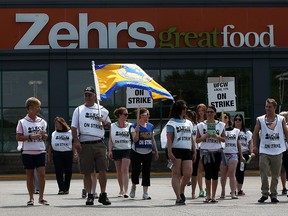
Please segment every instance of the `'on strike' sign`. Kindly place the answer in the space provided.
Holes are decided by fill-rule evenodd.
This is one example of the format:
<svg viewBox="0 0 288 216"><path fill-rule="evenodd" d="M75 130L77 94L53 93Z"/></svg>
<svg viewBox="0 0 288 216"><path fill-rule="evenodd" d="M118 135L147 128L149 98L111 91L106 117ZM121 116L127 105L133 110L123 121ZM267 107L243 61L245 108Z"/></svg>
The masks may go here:
<svg viewBox="0 0 288 216"><path fill-rule="evenodd" d="M153 100L150 96L149 91L135 88L127 87L126 94L127 95L126 108L143 108L141 107L148 108L152 108L153 106Z"/></svg>
<svg viewBox="0 0 288 216"><path fill-rule="evenodd" d="M235 88L234 81L229 81L225 82L219 82L209 83L207 84L208 90L208 101L209 105L212 105L216 107L217 111L217 112L228 111L236 111L236 101Z"/></svg>

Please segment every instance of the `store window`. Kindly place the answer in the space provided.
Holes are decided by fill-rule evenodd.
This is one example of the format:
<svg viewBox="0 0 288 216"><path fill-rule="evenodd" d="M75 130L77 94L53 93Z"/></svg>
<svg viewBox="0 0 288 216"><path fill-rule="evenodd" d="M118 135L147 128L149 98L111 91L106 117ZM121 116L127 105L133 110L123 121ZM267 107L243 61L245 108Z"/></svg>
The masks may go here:
<svg viewBox="0 0 288 216"><path fill-rule="evenodd" d="M1 122L2 126L1 135L2 141L0 148L1 152L16 152L17 143L15 139L16 133L16 127L18 120L22 118L26 115L25 102L27 98L32 97L36 97L41 101L42 105L41 114L43 118L48 119L48 79L48 75L47 71L2 71L2 81L3 85L2 90L2 105Z"/></svg>
<svg viewBox="0 0 288 216"><path fill-rule="evenodd" d="M288 68L273 68L271 71L271 96L277 101L278 105L277 113L278 112L279 113L282 111L288 111L288 96L287 92L288 86Z"/></svg>
<svg viewBox="0 0 288 216"><path fill-rule="evenodd" d="M252 71L247 68L212 68L204 69L198 68L200 69L185 69L161 70L161 79L162 83L171 93L176 99L182 99L186 101L189 106L193 109L200 103L208 104L207 89L207 83L208 77L219 77L219 81L221 77L235 77L235 87L237 107L237 111L244 113L247 127L251 127L251 115L252 93L251 85L252 79ZM168 116L169 112L169 108L164 106L163 116Z"/></svg>
<svg viewBox="0 0 288 216"><path fill-rule="evenodd" d="M94 82L94 78L91 70L70 70L68 75L69 83L69 117L71 122L73 112L76 107L84 103L83 92L86 86L95 86ZM117 108L122 106L126 107L126 88L120 88L115 91L113 95L107 99L101 101L99 103L109 110L110 116L112 122L116 121L115 116L114 118L113 111ZM150 119L151 123L153 123L155 127L155 136L159 141L159 137L162 127L160 123L160 119L162 119L162 102L158 100L159 101L154 101L153 109L149 109L151 114ZM161 78L159 70L144 70L150 76L157 82L161 84ZM129 109L129 117L128 121L134 123L136 120L136 109ZM171 101L166 101L165 103L169 104L168 107L170 107ZM108 135L108 131L106 137L106 139Z"/></svg>
<svg viewBox="0 0 288 216"><path fill-rule="evenodd" d="M189 107L195 108L200 103L208 104L207 93L207 81L208 77L235 77L235 87L237 106L237 111L244 113L247 127L251 127L251 116L252 92L251 88L252 76L251 70L246 68L219 68L203 69L181 69L145 70L145 72L172 94L175 99L183 99L188 102ZM69 114L71 120L74 109L79 105L84 103L83 92L86 86L94 86L94 81L92 71L69 71ZM173 101L169 100L158 101L153 101L153 107L150 111L150 121L155 125L155 136L158 146L160 146L160 134L162 129L167 122L169 117L170 107ZM100 104L106 107L109 111L112 122L116 120L113 115L114 109L121 106L126 106L126 88L122 88L115 91L111 97L100 102ZM136 114L135 109L129 109L129 122L136 122Z"/></svg>

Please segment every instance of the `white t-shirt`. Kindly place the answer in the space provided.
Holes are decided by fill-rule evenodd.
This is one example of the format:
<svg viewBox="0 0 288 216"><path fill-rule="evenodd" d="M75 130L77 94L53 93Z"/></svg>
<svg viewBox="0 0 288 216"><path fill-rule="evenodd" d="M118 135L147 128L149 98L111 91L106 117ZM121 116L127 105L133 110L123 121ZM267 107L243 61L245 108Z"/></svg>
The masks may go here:
<svg viewBox="0 0 288 216"><path fill-rule="evenodd" d="M68 151L72 151L72 134L70 129L69 131L65 132L59 132L55 131L52 133L51 140L51 146L54 151L58 151L63 152Z"/></svg>
<svg viewBox="0 0 288 216"><path fill-rule="evenodd" d="M84 105L81 105L75 109L73 113L71 127L77 128L78 132L79 140L81 142L88 141L92 141L102 139L104 136L105 131L103 126L101 122L99 120L99 115L98 106L95 102L94 106L88 107ZM109 116L108 117L109 111L107 109L102 106L100 106L101 112L101 116L103 116L105 123L111 123Z"/></svg>

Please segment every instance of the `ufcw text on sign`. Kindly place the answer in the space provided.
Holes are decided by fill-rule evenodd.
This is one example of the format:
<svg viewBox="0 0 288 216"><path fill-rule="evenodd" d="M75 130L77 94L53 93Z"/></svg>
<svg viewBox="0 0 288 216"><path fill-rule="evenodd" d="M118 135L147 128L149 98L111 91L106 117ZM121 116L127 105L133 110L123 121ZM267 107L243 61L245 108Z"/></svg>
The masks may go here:
<svg viewBox="0 0 288 216"><path fill-rule="evenodd" d="M234 81L230 81L226 82L219 82L209 83L207 84L208 88L208 97L209 105L212 105L216 107L217 111L217 112L226 111L236 111L236 101L235 88Z"/></svg>

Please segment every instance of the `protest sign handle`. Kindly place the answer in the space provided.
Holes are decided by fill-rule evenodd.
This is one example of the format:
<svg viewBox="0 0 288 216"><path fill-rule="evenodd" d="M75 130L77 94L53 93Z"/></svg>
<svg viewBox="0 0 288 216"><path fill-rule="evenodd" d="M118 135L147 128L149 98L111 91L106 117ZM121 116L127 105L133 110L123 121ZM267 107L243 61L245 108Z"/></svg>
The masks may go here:
<svg viewBox="0 0 288 216"><path fill-rule="evenodd" d="M95 62L93 61L91 61L93 74L95 87L97 100L98 109L98 113L101 118L100 100L100 91L98 79L95 68Z"/></svg>

